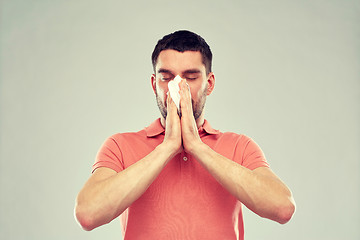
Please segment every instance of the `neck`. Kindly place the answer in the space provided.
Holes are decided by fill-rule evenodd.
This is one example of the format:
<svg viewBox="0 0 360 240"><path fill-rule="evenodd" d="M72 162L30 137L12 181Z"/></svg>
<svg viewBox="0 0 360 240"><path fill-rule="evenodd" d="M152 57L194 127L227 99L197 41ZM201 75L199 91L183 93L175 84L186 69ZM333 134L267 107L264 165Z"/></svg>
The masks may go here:
<svg viewBox="0 0 360 240"><path fill-rule="evenodd" d="M195 120L196 122L197 128L199 129L202 125L203 127L204 121L204 117L203 112L199 117L199 118Z"/></svg>

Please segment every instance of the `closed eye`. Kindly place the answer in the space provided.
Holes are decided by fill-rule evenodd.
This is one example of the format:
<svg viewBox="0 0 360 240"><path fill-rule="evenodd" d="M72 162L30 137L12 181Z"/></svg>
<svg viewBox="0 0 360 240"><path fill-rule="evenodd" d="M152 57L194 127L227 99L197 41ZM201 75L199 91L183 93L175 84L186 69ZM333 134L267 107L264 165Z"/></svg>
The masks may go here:
<svg viewBox="0 0 360 240"><path fill-rule="evenodd" d="M190 81L198 79L200 77L201 73L199 70L195 69L192 69L185 71L183 75L184 78Z"/></svg>
<svg viewBox="0 0 360 240"><path fill-rule="evenodd" d="M171 74L161 74L161 80L164 81L169 81L173 79L175 77Z"/></svg>
<svg viewBox="0 0 360 240"><path fill-rule="evenodd" d="M158 72L160 75L160 79L163 81L169 81L173 79L174 77L174 76L171 71L166 69L160 68L158 71Z"/></svg>
<svg viewBox="0 0 360 240"><path fill-rule="evenodd" d="M195 80L200 76L196 75L192 74L192 75L185 76L186 79L192 81L190 80Z"/></svg>

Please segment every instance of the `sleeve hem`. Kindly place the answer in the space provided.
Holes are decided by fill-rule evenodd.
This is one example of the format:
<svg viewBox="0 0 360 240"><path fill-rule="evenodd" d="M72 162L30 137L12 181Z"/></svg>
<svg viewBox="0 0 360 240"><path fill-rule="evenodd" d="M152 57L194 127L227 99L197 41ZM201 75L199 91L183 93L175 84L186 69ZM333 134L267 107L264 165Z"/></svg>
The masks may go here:
<svg viewBox="0 0 360 240"><path fill-rule="evenodd" d="M253 170L260 167L265 167L269 168L269 164L267 162L263 161L259 162L256 162L251 164L247 166L243 166L251 170Z"/></svg>
<svg viewBox="0 0 360 240"><path fill-rule="evenodd" d="M122 169L120 167L113 163L104 161L98 161L100 162L96 162L92 167L92 173L98 168L102 167L106 167L111 169L117 172L120 172Z"/></svg>

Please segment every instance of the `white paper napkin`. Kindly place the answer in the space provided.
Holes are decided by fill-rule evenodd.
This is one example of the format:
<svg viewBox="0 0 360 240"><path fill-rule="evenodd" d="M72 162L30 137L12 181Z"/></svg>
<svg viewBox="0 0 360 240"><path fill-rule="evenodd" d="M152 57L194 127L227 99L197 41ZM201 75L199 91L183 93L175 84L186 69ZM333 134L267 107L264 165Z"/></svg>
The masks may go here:
<svg viewBox="0 0 360 240"><path fill-rule="evenodd" d="M178 75L174 78L174 79L168 82L168 87L170 95L172 99L177 107L178 111L180 111L180 105L179 107L180 100L180 96L179 92L180 88L179 89L179 84L182 78Z"/></svg>

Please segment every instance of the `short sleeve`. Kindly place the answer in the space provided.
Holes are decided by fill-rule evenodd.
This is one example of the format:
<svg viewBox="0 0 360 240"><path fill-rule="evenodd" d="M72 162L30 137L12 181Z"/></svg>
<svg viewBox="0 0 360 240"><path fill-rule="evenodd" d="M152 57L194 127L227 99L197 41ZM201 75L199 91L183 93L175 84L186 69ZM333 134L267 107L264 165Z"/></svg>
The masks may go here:
<svg viewBox="0 0 360 240"><path fill-rule="evenodd" d="M114 170L118 172L122 171L124 168L124 164L122 155L121 150L114 136L107 138L106 140L102 145L99 150L97 154L95 162L92 168L92 172L94 172L97 168L102 167L106 167Z"/></svg>
<svg viewBox="0 0 360 240"><path fill-rule="evenodd" d="M236 159L241 159L241 165L251 170L253 170L259 167L269 167L269 165L266 160L265 156L263 152L256 142L250 138L244 135L240 135L240 138L237 144L235 154L237 155Z"/></svg>

